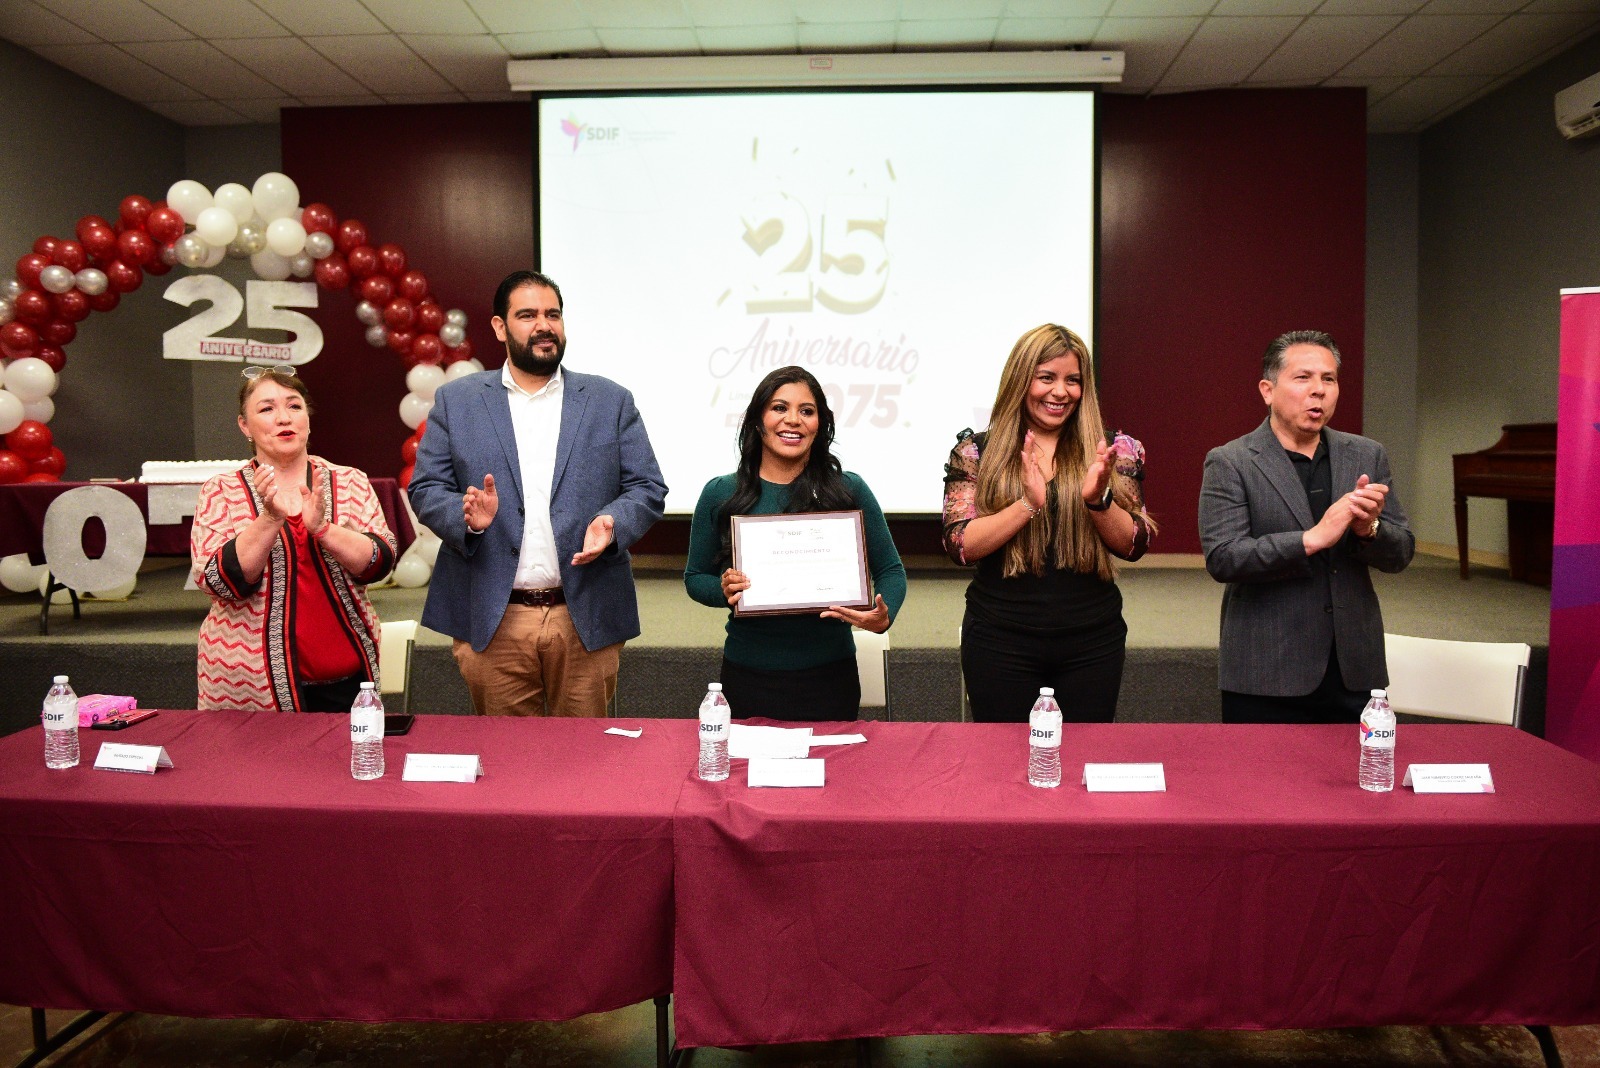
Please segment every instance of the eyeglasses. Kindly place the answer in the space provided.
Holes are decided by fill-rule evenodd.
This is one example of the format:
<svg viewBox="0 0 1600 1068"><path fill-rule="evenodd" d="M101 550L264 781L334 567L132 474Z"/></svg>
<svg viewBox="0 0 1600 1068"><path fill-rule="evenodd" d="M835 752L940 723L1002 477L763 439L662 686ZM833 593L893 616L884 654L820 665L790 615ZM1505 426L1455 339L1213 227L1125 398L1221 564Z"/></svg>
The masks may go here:
<svg viewBox="0 0 1600 1068"><path fill-rule="evenodd" d="M248 365L244 367L241 372L242 377L252 381L270 373L276 373L296 378L296 371L294 366L287 364L276 364L269 366Z"/></svg>

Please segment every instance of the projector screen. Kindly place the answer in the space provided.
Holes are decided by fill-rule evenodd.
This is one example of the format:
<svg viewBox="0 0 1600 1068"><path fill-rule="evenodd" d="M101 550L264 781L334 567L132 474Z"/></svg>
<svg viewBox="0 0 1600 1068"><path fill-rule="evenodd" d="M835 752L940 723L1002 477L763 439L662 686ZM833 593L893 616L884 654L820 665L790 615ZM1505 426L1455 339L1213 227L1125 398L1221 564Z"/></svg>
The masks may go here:
<svg viewBox="0 0 1600 1068"><path fill-rule="evenodd" d="M538 237L541 267L561 286L567 313L567 368L609 376L634 392L669 487L668 512L690 514L706 481L736 469L738 427L755 385L774 368L799 363L821 381L837 421L835 456L864 478L887 513L929 515L941 511L943 465L959 430L985 428L1003 363L1017 337L1043 322L1061 322L1093 342L1095 223L1095 106L1088 90L551 96L538 100Z"/></svg>

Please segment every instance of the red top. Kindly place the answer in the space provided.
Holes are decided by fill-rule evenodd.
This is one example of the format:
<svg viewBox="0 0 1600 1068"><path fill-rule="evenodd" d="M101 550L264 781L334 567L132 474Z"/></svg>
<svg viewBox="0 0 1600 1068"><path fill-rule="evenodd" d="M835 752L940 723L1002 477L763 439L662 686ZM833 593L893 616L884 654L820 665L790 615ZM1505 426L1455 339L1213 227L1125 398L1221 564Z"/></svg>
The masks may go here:
<svg viewBox="0 0 1600 1068"><path fill-rule="evenodd" d="M334 592L326 571L327 564L298 514L287 519L286 528L294 555L291 634L294 647L297 681L320 683L343 679L364 671L361 652L334 600Z"/></svg>

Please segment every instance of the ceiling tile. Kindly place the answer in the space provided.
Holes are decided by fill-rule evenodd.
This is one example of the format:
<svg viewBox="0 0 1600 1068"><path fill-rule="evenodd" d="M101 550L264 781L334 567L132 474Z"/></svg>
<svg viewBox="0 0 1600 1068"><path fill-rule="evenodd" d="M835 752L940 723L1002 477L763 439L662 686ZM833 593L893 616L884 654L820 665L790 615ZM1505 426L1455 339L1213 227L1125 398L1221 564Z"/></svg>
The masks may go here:
<svg viewBox="0 0 1600 1068"><path fill-rule="evenodd" d="M284 36L290 32L249 0L144 0L151 6L187 31L201 38L250 38Z"/></svg>
<svg viewBox="0 0 1600 1068"><path fill-rule="evenodd" d="M898 0L793 0L797 21L803 24L823 25L856 22L890 22L898 17Z"/></svg>
<svg viewBox="0 0 1600 1068"><path fill-rule="evenodd" d="M1359 79L1329 78L1321 84L1327 87L1358 87L1367 89L1367 101L1370 106L1409 82L1409 77L1396 77Z"/></svg>
<svg viewBox="0 0 1600 1068"><path fill-rule="evenodd" d="M1071 18L1015 18L1009 17L1000 21L994 40L997 45L1022 45L1035 46L1048 44L1061 45L1086 43L1093 38L1103 20L1097 17Z"/></svg>
<svg viewBox="0 0 1600 1068"><path fill-rule="evenodd" d="M498 40L487 34L461 35L407 35L402 36L403 41L446 79L455 90L489 92L506 91L508 87L507 61L511 58Z"/></svg>
<svg viewBox="0 0 1600 1068"><path fill-rule="evenodd" d="M468 4L495 35L518 33L531 33L591 27L588 16L579 6L576 0L467 0Z"/></svg>
<svg viewBox="0 0 1600 1068"><path fill-rule="evenodd" d="M1392 14L1407 15L1415 13L1426 0L1325 0L1324 4L1316 12L1320 15L1375 15Z"/></svg>
<svg viewBox="0 0 1600 1068"><path fill-rule="evenodd" d="M362 94L347 94L304 96L299 98L303 105L310 107L371 106L386 103L382 98L374 94L366 93Z"/></svg>
<svg viewBox="0 0 1600 1068"><path fill-rule="evenodd" d="M252 0L255 4L295 34L303 37L344 34L368 34L385 32L386 27L357 0Z"/></svg>
<svg viewBox="0 0 1600 1068"><path fill-rule="evenodd" d="M603 51L598 35L591 27L540 32L497 34L496 38L512 57L525 57L599 53Z"/></svg>
<svg viewBox="0 0 1600 1068"><path fill-rule="evenodd" d="M27 0L16 0L18 2L0 5L0 37L27 48L45 45L85 44L98 41L94 35L58 15Z"/></svg>
<svg viewBox="0 0 1600 1068"><path fill-rule="evenodd" d="M1005 0L901 0L898 17L903 21L946 21L970 19L984 19L991 20L999 18L1006 7Z"/></svg>
<svg viewBox="0 0 1600 1068"><path fill-rule="evenodd" d="M1470 14L1509 14L1522 8L1527 0L1429 0L1417 13L1429 15Z"/></svg>
<svg viewBox="0 0 1600 1068"><path fill-rule="evenodd" d="M1096 48L1125 50L1125 68L1121 85L1127 89L1147 89L1153 87L1201 23L1200 18L1105 18L1092 43Z"/></svg>
<svg viewBox="0 0 1600 1068"><path fill-rule="evenodd" d="M281 97L277 98L257 100L251 99L228 99L227 107L242 114L248 121L266 124L277 124L281 121L280 108L297 106L299 101L292 98Z"/></svg>
<svg viewBox="0 0 1600 1068"><path fill-rule="evenodd" d="M202 93L158 71L112 44L43 46L35 50L45 58L92 81L132 101L147 104L154 101L178 101L203 99Z"/></svg>
<svg viewBox="0 0 1600 1068"><path fill-rule="evenodd" d="M1381 122L1422 125L1471 98L1488 84L1491 79L1467 77L1419 77L1411 80L1369 108L1369 119L1376 118Z"/></svg>
<svg viewBox="0 0 1600 1068"><path fill-rule="evenodd" d="M263 78L204 41L191 40L174 42L128 43L122 47L133 56L193 87L207 96L224 99L229 97L262 98L282 95L286 88ZM292 71L283 71L284 80L292 79Z"/></svg>
<svg viewBox="0 0 1600 1068"><path fill-rule="evenodd" d="M599 37L602 47L611 53L624 53L644 55L655 54L699 55L700 47L699 42L693 30L685 28L646 28L638 29L607 27L597 27L595 31Z"/></svg>
<svg viewBox="0 0 1600 1068"><path fill-rule="evenodd" d="M390 30L398 34L453 34L472 35L486 33L488 28L464 0L429 0L425 3L419 3L414 0L362 0L366 7Z"/></svg>
<svg viewBox="0 0 1600 1068"><path fill-rule="evenodd" d="M859 50L869 52L892 52L896 26L895 22L875 22L874 23L822 24L802 23L797 26L798 45L802 51Z"/></svg>
<svg viewBox="0 0 1600 1068"><path fill-rule="evenodd" d="M689 29L691 24L680 0L579 0L580 7L588 16L590 24L597 28L638 29L658 28L677 29Z"/></svg>
<svg viewBox="0 0 1600 1068"><path fill-rule="evenodd" d="M1248 76L1300 25L1300 19L1290 16L1252 16L1228 18L1212 18L1205 20L1161 79L1161 85L1207 86L1236 84Z"/></svg>
<svg viewBox="0 0 1600 1068"><path fill-rule="evenodd" d="M1311 14L1323 0L1220 0L1211 12L1212 16L1246 16L1250 15L1265 16L1305 16Z"/></svg>
<svg viewBox="0 0 1600 1068"><path fill-rule="evenodd" d="M466 98L464 94L453 92L430 94L388 93L383 95L388 104L405 105L456 104L465 102Z"/></svg>
<svg viewBox="0 0 1600 1068"><path fill-rule="evenodd" d="M1298 81L1305 84L1332 76L1399 24L1401 16L1318 16L1306 20L1262 65L1248 80L1252 83L1279 81Z"/></svg>
<svg viewBox="0 0 1600 1068"><path fill-rule="evenodd" d="M1563 13L1586 12L1600 13L1600 0L1533 0L1522 9L1523 13Z"/></svg>
<svg viewBox="0 0 1600 1068"><path fill-rule="evenodd" d="M280 80L292 83L283 85L283 89L302 99L309 94L317 96L363 95L366 91L361 84L298 37L242 40L219 40L214 42L217 48L267 80L276 83ZM292 79L280 72L292 71Z"/></svg>
<svg viewBox="0 0 1600 1068"><path fill-rule="evenodd" d="M473 102L484 103L511 102L527 102L530 98L530 94L526 92L516 92L506 91L498 93L481 93L471 92L466 94L468 100Z"/></svg>
<svg viewBox="0 0 1600 1068"><path fill-rule="evenodd" d="M1104 16L1110 9L1112 0L1008 0L1005 9L1005 16L1024 18L1079 18Z"/></svg>
<svg viewBox="0 0 1600 1068"><path fill-rule="evenodd" d="M1498 77L1553 48L1576 40L1595 27L1600 17L1593 14L1550 14L1532 15L1518 14L1505 20L1429 70L1428 75L1484 75Z"/></svg>
<svg viewBox="0 0 1600 1068"><path fill-rule="evenodd" d="M701 30L710 27L793 25L796 20L793 5L789 0L684 0L686 10L694 26Z"/></svg>
<svg viewBox="0 0 1600 1068"><path fill-rule="evenodd" d="M244 115L218 102L209 100L192 101L165 101L146 104L149 109L185 126L208 126L241 125L249 121Z"/></svg>
<svg viewBox="0 0 1600 1068"><path fill-rule="evenodd" d="M104 0L37 0L38 4L108 42L173 40L189 38L193 35L142 2L126 3L109 3Z"/></svg>
<svg viewBox="0 0 1600 1068"><path fill-rule="evenodd" d="M746 51L761 52L794 52L798 47L798 38L795 25L791 23L782 25L740 26L700 26L696 32L703 50L709 53Z"/></svg>
<svg viewBox="0 0 1600 1068"><path fill-rule="evenodd" d="M443 78L392 34L311 37L306 42L373 92L380 93L449 92L451 87Z"/></svg>
<svg viewBox="0 0 1600 1068"><path fill-rule="evenodd" d="M1371 48L1338 72L1350 76L1418 75L1424 72L1490 28L1499 20L1494 16L1430 16L1416 15L1408 18Z"/></svg>
<svg viewBox="0 0 1600 1068"><path fill-rule="evenodd" d="M896 37L896 48L927 50L940 48L952 51L986 51L995 36L997 19L979 19L900 22Z"/></svg>
<svg viewBox="0 0 1600 1068"><path fill-rule="evenodd" d="M1107 13L1108 17L1124 18L1129 17L1167 17L1208 15L1217 0L1115 0Z"/></svg>

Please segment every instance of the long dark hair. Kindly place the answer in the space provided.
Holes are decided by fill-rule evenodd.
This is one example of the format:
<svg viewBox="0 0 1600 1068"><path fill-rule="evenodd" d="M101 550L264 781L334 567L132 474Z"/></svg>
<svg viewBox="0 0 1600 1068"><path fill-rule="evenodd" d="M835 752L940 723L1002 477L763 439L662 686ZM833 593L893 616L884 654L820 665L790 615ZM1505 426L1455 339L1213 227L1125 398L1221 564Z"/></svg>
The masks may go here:
<svg viewBox="0 0 1600 1068"><path fill-rule="evenodd" d="M731 516L749 514L755 508L761 495L762 428L764 415L775 393L787 384L803 384L811 391L817 406L818 429L804 468L792 483L789 499L784 511L788 513L849 509L857 506L838 460L830 451L835 435L835 418L824 391L814 376L802 367L791 365L770 372L756 387L746 409L738 436L740 454L735 490L718 514L722 548L720 564L731 560Z"/></svg>

